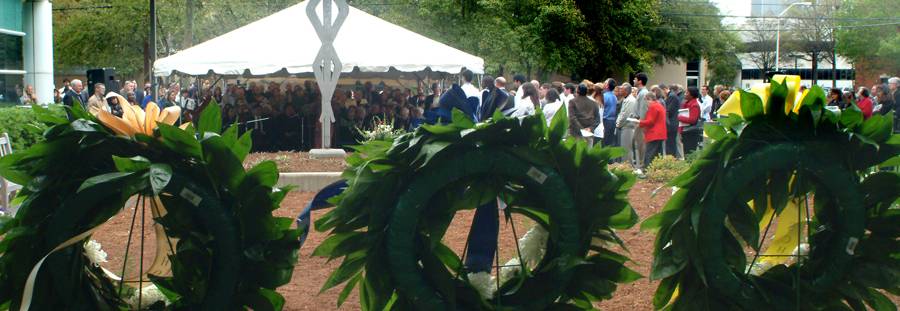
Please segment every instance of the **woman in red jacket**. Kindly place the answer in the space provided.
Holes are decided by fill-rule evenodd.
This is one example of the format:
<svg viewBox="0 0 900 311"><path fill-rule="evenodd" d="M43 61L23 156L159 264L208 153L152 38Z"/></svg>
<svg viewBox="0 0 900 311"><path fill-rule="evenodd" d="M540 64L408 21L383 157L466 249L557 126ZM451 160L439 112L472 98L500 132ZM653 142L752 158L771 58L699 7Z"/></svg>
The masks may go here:
<svg viewBox="0 0 900 311"><path fill-rule="evenodd" d="M667 138L665 109L658 100L654 92L647 92L645 99L648 103L648 110L644 118L639 121L639 126L644 129L644 138L646 146L644 157L644 167L648 167L652 160L657 156L661 154L663 142Z"/></svg>
<svg viewBox="0 0 900 311"><path fill-rule="evenodd" d="M873 113L873 103L870 97L870 93L868 89L864 87L861 87L858 94L860 99L857 103L858 108L862 111L865 120L871 117Z"/></svg>
<svg viewBox="0 0 900 311"><path fill-rule="evenodd" d="M682 104L681 109L688 109L688 115L686 116L679 114L678 118L680 125L678 130L683 144L684 154L686 155L696 150L701 140L702 132L702 124L698 124L700 114L700 106L698 102L699 94L699 90L695 87L689 87L685 95L685 102Z"/></svg>

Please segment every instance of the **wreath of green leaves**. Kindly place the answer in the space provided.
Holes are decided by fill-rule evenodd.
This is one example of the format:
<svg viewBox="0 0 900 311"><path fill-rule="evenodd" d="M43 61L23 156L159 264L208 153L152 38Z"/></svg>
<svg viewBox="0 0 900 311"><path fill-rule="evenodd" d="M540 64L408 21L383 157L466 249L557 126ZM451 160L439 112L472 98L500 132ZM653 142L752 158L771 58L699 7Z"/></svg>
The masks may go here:
<svg viewBox="0 0 900 311"><path fill-rule="evenodd" d="M629 228L637 222L637 215L625 199L634 179L631 174L606 170L608 161L622 154L621 148L588 148L584 142L572 139L562 140L567 128L567 117L561 110L548 128L541 114L521 119L505 118L497 112L489 122L476 124L455 110L449 125L425 125L392 141L375 140L354 148L358 151L347 158L349 167L343 174L350 184L343 194L333 199L336 207L316 222L316 230L329 231L329 236L313 253L331 259L343 257L343 263L331 274L322 291L347 282L337 303L341 305L353 288L358 287L363 310L492 310L496 309L541 310L556 307L592 309L591 302L611 297L617 283L634 281L639 275L623 265L629 259L607 248L623 242L615 235L615 229ZM469 210L498 197L510 204L504 211L507 219L514 213L526 216L550 232L545 256L531 272L526 269L500 287L491 299L483 299L469 281L462 260L441 241L455 214L461 210Z"/></svg>
<svg viewBox="0 0 900 311"><path fill-rule="evenodd" d="M895 172L874 172L874 167L900 164L900 136L892 134L892 115L875 115L864 121L861 112L854 106L843 111L826 110L824 91L814 85L802 102L798 113L784 114L788 87L773 80L766 109L758 95L740 92L742 117L734 114L720 120L720 125L706 125L705 132L714 142L707 146L689 170L672 181L671 185L680 188L662 210L642 223L642 229L657 230L651 278L661 281L653 300L656 309L687 310L864 310L866 304L877 310L895 310L894 305L880 290L897 294L900 283L900 210L896 205L900 191L900 176ZM749 274L746 248L760 253L760 224L775 218L762 217L768 205L779 215L790 198L804 198L809 193L815 195L799 206L813 218L800 221L808 227L809 254L788 265L777 265L758 276Z"/></svg>
<svg viewBox="0 0 900 311"><path fill-rule="evenodd" d="M272 216L289 189L274 189L279 174L273 162L263 162L246 172L241 164L251 147L250 132L238 137L237 127L233 125L221 134L221 113L214 103L204 110L197 132L190 126L185 130L160 123L153 137L140 134L132 138L117 136L78 106L69 110L75 121L62 119L37 106L33 107L40 120L52 125L44 134L45 141L0 160L0 173L14 182L26 185L19 197L21 205L15 219L2 219L0 234L5 234L0 245L0 308L19 309L27 276L39 260L57 245L105 222L121 210L133 195L159 196L169 213L157 220L169 235L178 239L175 254L171 257L173 277L149 277L171 303L167 306L160 302L147 307L151 309L208 310L230 310L248 307L257 310L280 310L285 300L273 289L290 281L297 257L299 230L290 228L293 219ZM38 273L31 310L115 310L128 308L118 282L110 279L84 255L83 243L77 243L50 255Z"/></svg>

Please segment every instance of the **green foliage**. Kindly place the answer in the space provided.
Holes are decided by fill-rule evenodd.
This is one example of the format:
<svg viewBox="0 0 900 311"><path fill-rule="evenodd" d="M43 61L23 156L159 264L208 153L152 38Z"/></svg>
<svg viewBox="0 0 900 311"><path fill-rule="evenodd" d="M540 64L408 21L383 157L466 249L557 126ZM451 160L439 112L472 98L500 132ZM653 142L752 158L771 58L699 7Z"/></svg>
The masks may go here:
<svg viewBox="0 0 900 311"><path fill-rule="evenodd" d="M0 231L6 232L0 246L0 304L18 310L28 273L37 262L62 242L100 225L119 213L130 199L136 196L159 197L168 213L156 220L170 237L177 238L175 255L171 257L173 277L149 277L172 302L166 309L188 310L195 309L228 310L233 309L280 310L285 300L274 289L289 282L297 259L300 230L290 228L294 219L272 216L288 190L274 188L278 173L275 163L263 162L245 172L241 163L247 149L232 127L220 136L214 125L209 132L196 133L190 128L183 130L162 124L153 137L140 134L134 137L119 137L77 106L68 112L79 119L71 121L53 116L51 112L34 107L35 115L51 125L44 133L45 140L0 160L0 175L26 186L17 196L23 201L14 219L0 219ZM42 267L35 284L31 310L53 310L77 307L92 310L115 310L129 307L118 293L119 284L84 257L82 243L76 243L50 256Z"/></svg>
<svg viewBox="0 0 900 311"><path fill-rule="evenodd" d="M876 310L891 310L896 308L879 290L895 292L900 284L900 245L897 240L900 224L896 221L900 176L895 172L870 173L873 167L900 154L900 136L891 133L892 114L864 119L857 113L837 113L824 109L824 92L815 85L800 105L799 113L784 114L785 99L788 89L773 80L766 109L756 95L741 93L743 116L733 115L719 120L721 125L707 125L706 133L715 141L703 149L687 171L669 183L680 188L661 211L645 220L640 227L657 232L651 278L662 280L653 298L656 309L687 310L786 310L865 309L864 304ZM769 208L780 215L790 198L802 198L809 193L815 195L814 206L801 205L811 216L806 240L809 244L809 256L797 262L777 265L758 275L750 274L745 249L760 249L761 229L769 220L762 215Z"/></svg>
<svg viewBox="0 0 900 311"><path fill-rule="evenodd" d="M43 140L42 134L48 127L42 122L38 120L37 116L32 109L19 107L8 107L6 108L0 108L0 134L4 133L8 133L12 142L12 146L14 150L21 150L26 149L38 142ZM51 106L50 110L58 117L65 117L64 110L59 106Z"/></svg>
<svg viewBox="0 0 900 311"><path fill-rule="evenodd" d="M115 67L121 76L136 76L146 72L145 56L151 53L144 48L149 42L149 7L147 1L117 0L59 0L54 2L54 14L54 63L59 69L80 71L86 68ZM159 57L163 57L223 34L299 2L298 0L235 1L225 0L158 0L157 5L158 28L157 32ZM185 23L188 3L194 8L192 23ZM194 40L185 40L189 28Z"/></svg>
<svg viewBox="0 0 900 311"><path fill-rule="evenodd" d="M654 53L656 61L667 60L673 61L682 60L693 60L701 57L708 61L710 75L707 79L712 83L729 85L733 83L735 74L740 70L740 63L736 56L736 52L741 42L735 32L721 31L714 31L719 29L724 30L721 17L717 17L720 13L713 2L705 1L660 1L658 8L660 19L650 33L651 39L647 46Z"/></svg>
<svg viewBox="0 0 900 311"><path fill-rule="evenodd" d="M654 159L648 167L646 173L649 180L657 182L668 182L685 172L689 168L690 164L687 161L679 160L670 155L665 155Z"/></svg>
<svg viewBox="0 0 900 311"><path fill-rule="evenodd" d="M895 13L900 11L900 3L892 1L864 0L856 1L842 1L841 6L836 15L840 18L861 18L884 19L883 21L874 20L864 21L840 21L838 26L848 26L835 31L836 50L839 54L857 63L866 63L878 66L886 72L895 72L900 69L900 65L897 61L900 57L900 34L896 30L896 25L889 21L897 17ZM885 24L880 26L870 27L852 27L861 24Z"/></svg>
<svg viewBox="0 0 900 311"><path fill-rule="evenodd" d="M630 173L607 171L609 160L622 154L619 148L588 148L583 141L562 140L567 128L565 113L558 113L548 128L541 113L521 120L496 115L489 122L475 124L456 109L449 125L425 125L392 141L374 140L355 147L357 152L347 158L348 168L343 175L350 187L333 200L337 207L316 221L316 230L330 233L313 254L334 260L342 257L342 263L331 275L322 290L345 283L338 305L353 288L358 288L363 310L447 309L486 310L526 309L541 310L549 308L591 309L594 301L610 297L618 284L634 281L639 275L623 265L629 259L609 249L610 245L622 245L614 230L629 228L639 219L627 202L627 193L635 178ZM473 208L498 197L510 204L505 213L508 220L513 212L529 218L551 233L546 246L547 252L534 269L520 273L500 287L494 297L484 300L469 282L461 259L442 243L443 236L457 211Z"/></svg>
<svg viewBox="0 0 900 311"><path fill-rule="evenodd" d="M662 13L719 13L709 2L634 0L630 1L596 0L523 0L455 1L433 0L386 4L381 0L351 0L351 5L428 37L485 59L487 72L498 74L522 73L543 78L552 73L571 74L586 77L604 77L643 69L661 59L693 59L702 56L710 60L711 81L725 81L735 70L734 47L738 40L730 32L704 32L700 35L682 30L687 27L721 29L720 18L693 16L669 16ZM126 77L144 73L149 18L146 2L123 0L59 0L53 5L64 10L54 11L55 62L60 69L79 70L96 67L114 67ZM157 2L159 24L157 45L162 57L225 33L300 2L296 0L272 0L253 2L221 0L161 0ZM188 5L193 8L193 18L187 19ZM67 9L96 7L110 8L88 9Z"/></svg>

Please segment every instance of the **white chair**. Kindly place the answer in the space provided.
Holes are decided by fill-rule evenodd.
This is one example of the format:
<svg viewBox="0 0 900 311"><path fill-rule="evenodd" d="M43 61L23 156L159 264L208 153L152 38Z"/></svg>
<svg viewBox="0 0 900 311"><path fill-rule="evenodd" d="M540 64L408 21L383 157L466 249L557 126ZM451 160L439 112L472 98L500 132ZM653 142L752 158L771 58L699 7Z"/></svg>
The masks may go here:
<svg viewBox="0 0 900 311"><path fill-rule="evenodd" d="M15 209L9 205L13 194L22 189L22 186L8 181L4 178L0 177L0 211L11 215L15 215ZM0 137L0 157L3 157L12 153L11 141L7 133L3 133Z"/></svg>

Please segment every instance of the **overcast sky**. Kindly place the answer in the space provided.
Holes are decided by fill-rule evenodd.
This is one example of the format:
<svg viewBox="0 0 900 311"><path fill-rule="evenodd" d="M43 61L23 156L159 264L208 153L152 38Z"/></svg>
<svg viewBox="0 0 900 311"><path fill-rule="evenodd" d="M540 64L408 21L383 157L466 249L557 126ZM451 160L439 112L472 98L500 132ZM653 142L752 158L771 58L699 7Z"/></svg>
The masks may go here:
<svg viewBox="0 0 900 311"><path fill-rule="evenodd" d="M722 15L730 15L749 16L751 12L751 0L710 0L717 5ZM746 19L740 18L725 18L723 23L730 24L738 24L742 23Z"/></svg>

